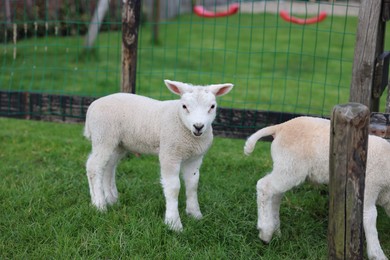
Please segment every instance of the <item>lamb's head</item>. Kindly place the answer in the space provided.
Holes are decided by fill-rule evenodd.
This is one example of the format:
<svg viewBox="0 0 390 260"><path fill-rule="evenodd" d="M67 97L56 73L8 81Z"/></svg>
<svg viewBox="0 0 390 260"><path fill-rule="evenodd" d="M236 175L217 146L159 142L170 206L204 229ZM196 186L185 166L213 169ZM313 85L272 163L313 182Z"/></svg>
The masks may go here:
<svg viewBox="0 0 390 260"><path fill-rule="evenodd" d="M216 84L205 86L195 86L185 83L175 81L165 80L165 83L169 90L176 94L181 96L179 112L180 117L183 123L191 132L195 136L200 136L210 128L212 123L215 118L217 105L216 101L216 97L226 94L233 88L233 84L228 83L224 84Z"/></svg>

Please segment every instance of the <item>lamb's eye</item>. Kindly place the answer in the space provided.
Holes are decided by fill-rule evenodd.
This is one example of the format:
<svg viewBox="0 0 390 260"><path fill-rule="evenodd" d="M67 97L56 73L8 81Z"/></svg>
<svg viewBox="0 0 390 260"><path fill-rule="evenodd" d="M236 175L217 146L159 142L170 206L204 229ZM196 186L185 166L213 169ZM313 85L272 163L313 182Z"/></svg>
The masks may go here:
<svg viewBox="0 0 390 260"><path fill-rule="evenodd" d="M182 107L183 109L187 110L187 106L183 104Z"/></svg>
<svg viewBox="0 0 390 260"><path fill-rule="evenodd" d="M215 104L212 104L210 107L209 111L207 112L211 113L215 108Z"/></svg>

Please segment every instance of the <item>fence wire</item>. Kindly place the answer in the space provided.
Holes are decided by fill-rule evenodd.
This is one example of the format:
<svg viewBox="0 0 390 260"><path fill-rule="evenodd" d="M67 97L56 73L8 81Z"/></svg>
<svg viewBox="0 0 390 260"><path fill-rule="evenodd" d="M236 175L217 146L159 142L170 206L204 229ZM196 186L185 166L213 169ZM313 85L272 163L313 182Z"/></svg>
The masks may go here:
<svg viewBox="0 0 390 260"><path fill-rule="evenodd" d="M168 79L198 84L230 82L235 85L234 91L219 99L220 107L259 111L328 116L335 104L348 102L359 7L359 1L319 1L315 2L301 1L245 1L231 2L219 0L194 2L212 14L228 13L231 4L239 4L239 12L220 17L204 17L193 13L193 1L144 0L142 7L138 46L136 93L159 99L175 98L164 86L163 80ZM120 91L121 75L121 1L110 1L106 12L100 13L101 21L93 18L101 1L83 0L27 1L15 1L3 0L0 4L1 29L0 38L1 46L0 89L3 93L1 106L11 106L4 101L12 98L5 93L37 93L95 98ZM98 25L100 31L92 43L86 38L92 24ZM308 24L295 24L294 19L310 21L321 15L326 18L321 21ZM41 108L36 103L34 113L54 113ZM24 108L19 113L32 113L31 109ZM74 117L83 118L85 111L83 110ZM282 12L291 17L290 22L283 17ZM3 109L1 115L7 116Z"/></svg>

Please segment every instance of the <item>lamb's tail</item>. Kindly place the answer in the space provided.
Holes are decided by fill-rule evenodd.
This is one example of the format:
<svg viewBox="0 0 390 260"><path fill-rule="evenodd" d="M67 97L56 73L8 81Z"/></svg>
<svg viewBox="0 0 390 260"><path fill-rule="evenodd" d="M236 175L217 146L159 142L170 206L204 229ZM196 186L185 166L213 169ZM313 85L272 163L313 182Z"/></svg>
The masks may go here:
<svg viewBox="0 0 390 260"><path fill-rule="evenodd" d="M273 125L275 126L271 126L263 128L259 130L250 136L247 140L244 147L244 153L249 156L253 151L255 147L256 143L260 138L272 135L274 136L278 128L278 125Z"/></svg>
<svg viewBox="0 0 390 260"><path fill-rule="evenodd" d="M91 140L91 133L90 129L89 124L90 111L92 107L92 104L91 104L88 109L86 114L84 130L83 134L85 138L88 138L86 139Z"/></svg>
<svg viewBox="0 0 390 260"><path fill-rule="evenodd" d="M89 129L87 121L85 121L85 125L83 134L84 136L85 137L90 140L91 138L91 136L90 129Z"/></svg>

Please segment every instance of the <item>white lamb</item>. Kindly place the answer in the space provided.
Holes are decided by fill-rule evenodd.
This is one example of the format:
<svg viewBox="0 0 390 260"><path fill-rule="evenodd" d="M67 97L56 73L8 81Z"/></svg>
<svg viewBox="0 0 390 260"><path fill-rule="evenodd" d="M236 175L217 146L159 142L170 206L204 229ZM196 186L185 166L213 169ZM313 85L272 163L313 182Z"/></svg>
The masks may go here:
<svg viewBox="0 0 390 260"><path fill-rule="evenodd" d="M273 168L272 172L259 180L257 184L258 226L260 239L267 243L271 240L274 232L280 233L280 227L279 210L282 196L287 191L308 179L316 183L329 183L329 154L330 132L330 120L310 117L299 117L284 123L264 128L251 135L246 142L244 149L245 154L249 155L254 150L256 143L260 138L273 135L274 139L271 145L271 153L273 161ZM367 252L370 259L387 259L380 245L376 226L377 210L375 204L383 206L390 217L390 161L388 157L390 153L390 144L382 138L374 136L369 136L364 199L364 217L363 222L367 244Z"/></svg>
<svg viewBox="0 0 390 260"><path fill-rule="evenodd" d="M180 186L180 170L182 171L186 189L186 213L199 220L202 216L198 202L197 191L199 176L199 170L204 155L212 144L213 136L211 124L215 118L217 105L215 97L227 94L232 88L233 84L220 84L205 86L194 86L184 83L165 80L166 85L170 91L181 96L181 100L160 101L137 95L124 93L119 93L100 98L92 103L87 111L84 134L92 143L92 151L87 161L86 166L92 202L98 209L105 210L107 204L114 204L118 198L118 193L115 181L115 173L118 162L127 152L158 155L161 169L161 181L166 201L165 223L173 230L178 231L183 229L178 210L178 198Z"/></svg>

